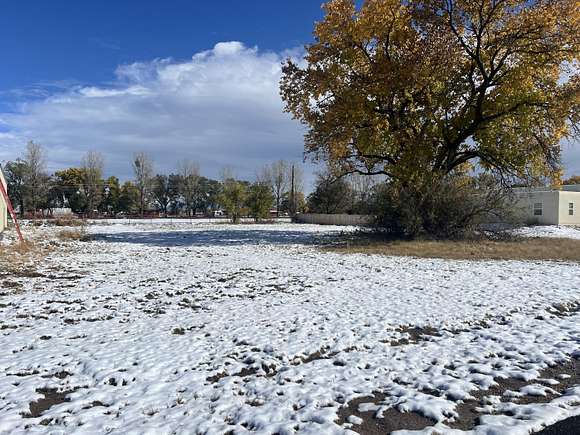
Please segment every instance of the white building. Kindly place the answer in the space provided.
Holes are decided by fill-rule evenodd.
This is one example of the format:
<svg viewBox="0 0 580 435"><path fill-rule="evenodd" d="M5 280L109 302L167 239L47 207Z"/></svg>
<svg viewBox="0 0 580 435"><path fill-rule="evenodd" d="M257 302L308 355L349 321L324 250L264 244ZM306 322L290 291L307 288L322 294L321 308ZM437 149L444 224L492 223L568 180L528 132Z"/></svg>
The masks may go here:
<svg viewBox="0 0 580 435"><path fill-rule="evenodd" d="M0 194L0 234L7 227L8 219L8 214L7 205L4 199L3 195ZM0 182L4 187L4 189L7 193L7 185L4 177L0 166Z"/></svg>
<svg viewBox="0 0 580 435"><path fill-rule="evenodd" d="M541 188L533 188L529 189L523 188L514 189L518 208L521 210L522 216L526 223L532 224L551 225L576 225L580 226L580 185L563 185L561 189Z"/></svg>
<svg viewBox="0 0 580 435"><path fill-rule="evenodd" d="M51 216L54 217L64 217L73 216L73 213L71 208L67 207L64 207L60 208L53 208L49 211Z"/></svg>

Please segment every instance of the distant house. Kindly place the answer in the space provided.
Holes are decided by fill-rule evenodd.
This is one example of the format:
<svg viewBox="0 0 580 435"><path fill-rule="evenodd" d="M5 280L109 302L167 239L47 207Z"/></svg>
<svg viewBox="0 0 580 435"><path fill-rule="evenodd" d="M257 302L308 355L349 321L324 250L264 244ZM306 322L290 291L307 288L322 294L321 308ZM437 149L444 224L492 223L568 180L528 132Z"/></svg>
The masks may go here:
<svg viewBox="0 0 580 435"><path fill-rule="evenodd" d="M50 209L49 214L53 217L62 217L73 216L73 213L70 207L61 207L59 208L54 208Z"/></svg>
<svg viewBox="0 0 580 435"><path fill-rule="evenodd" d="M518 209L521 211L521 216L526 222L531 224L554 225L576 225L580 226L580 185L564 185L559 189L547 188L515 188L514 192Z"/></svg>
<svg viewBox="0 0 580 435"><path fill-rule="evenodd" d="M0 234L7 226L8 219L7 221L8 216L7 205L3 195L0 194ZM4 187L4 189L7 193L7 184L0 166L0 182Z"/></svg>

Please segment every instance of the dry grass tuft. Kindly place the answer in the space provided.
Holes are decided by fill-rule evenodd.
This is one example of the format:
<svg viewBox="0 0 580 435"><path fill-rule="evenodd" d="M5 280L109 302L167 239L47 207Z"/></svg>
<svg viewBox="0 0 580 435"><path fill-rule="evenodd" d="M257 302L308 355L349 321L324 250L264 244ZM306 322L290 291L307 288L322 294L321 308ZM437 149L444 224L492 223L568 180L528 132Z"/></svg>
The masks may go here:
<svg viewBox="0 0 580 435"><path fill-rule="evenodd" d="M77 229L71 229L63 230L57 233L57 239L64 242L73 241L83 241L87 240L88 236L85 227L81 227Z"/></svg>
<svg viewBox="0 0 580 435"><path fill-rule="evenodd" d="M7 254L14 255L16 254L21 255L28 255L32 252L36 250L37 248L33 242L29 241L22 242L24 243L17 242L9 246L4 246L0 248L0 252L3 255L9 255Z"/></svg>
<svg viewBox="0 0 580 435"><path fill-rule="evenodd" d="M580 240L552 238L540 238L497 240L442 241L438 240L382 241L362 237L352 239L323 249L328 252L374 254L392 256L406 256L422 258L435 258L459 260L515 260L538 261L542 260L580 262Z"/></svg>
<svg viewBox="0 0 580 435"><path fill-rule="evenodd" d="M16 243L6 246L0 246L0 279L4 278L23 277L32 277L37 275L38 265L42 263L53 249L49 245L40 243L29 242L21 243ZM4 284L8 283L5 280Z"/></svg>
<svg viewBox="0 0 580 435"><path fill-rule="evenodd" d="M56 234L56 238L62 242L81 241L86 241L89 237L87 231L87 226L84 220L79 219L72 217L70 220L68 217L63 220L58 219L54 221L54 226L63 226L70 227L60 231Z"/></svg>
<svg viewBox="0 0 580 435"><path fill-rule="evenodd" d="M75 249L75 245L67 242L88 239L85 225L58 231L48 230L44 227L26 227L24 234L26 243L18 243L14 228L10 228L3 234L5 238L4 243L0 244L0 294L3 287L16 288L20 286L18 278L31 278L43 276L43 271L51 261L54 254L67 254Z"/></svg>
<svg viewBox="0 0 580 435"><path fill-rule="evenodd" d="M71 215L72 216L64 216L47 221L47 224L51 224L55 226L64 227L79 227L87 225L83 220Z"/></svg>

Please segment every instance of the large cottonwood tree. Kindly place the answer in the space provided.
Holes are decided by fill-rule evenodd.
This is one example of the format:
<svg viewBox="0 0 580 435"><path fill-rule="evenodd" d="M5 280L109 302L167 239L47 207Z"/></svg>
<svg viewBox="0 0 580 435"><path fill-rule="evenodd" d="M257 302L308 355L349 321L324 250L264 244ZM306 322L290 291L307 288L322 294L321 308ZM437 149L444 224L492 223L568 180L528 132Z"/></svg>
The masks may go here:
<svg viewBox="0 0 580 435"><path fill-rule="evenodd" d="M283 67L281 94L287 110L309 128L305 137L307 153L337 165L344 172L384 175L411 183L426 174L446 175L470 162L511 175L522 176L558 176L560 167L560 141L571 136L577 125L580 89L578 62L580 34L580 2L576 0L366 0L358 10L352 0L335 0L324 4L325 18L315 26L315 42L306 47L305 62L287 61Z"/></svg>

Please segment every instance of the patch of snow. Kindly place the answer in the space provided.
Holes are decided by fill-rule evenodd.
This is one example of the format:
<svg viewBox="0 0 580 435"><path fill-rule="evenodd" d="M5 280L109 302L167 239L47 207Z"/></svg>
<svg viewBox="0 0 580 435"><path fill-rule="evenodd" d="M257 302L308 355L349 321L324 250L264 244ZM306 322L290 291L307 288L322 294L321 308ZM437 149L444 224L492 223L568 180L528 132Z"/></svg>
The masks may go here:
<svg viewBox="0 0 580 435"><path fill-rule="evenodd" d="M564 238L575 239L580 240L580 229L568 226L531 226L527 227L522 227L513 231L514 234L524 237L539 238L537 237Z"/></svg>
<svg viewBox="0 0 580 435"><path fill-rule="evenodd" d="M532 384L521 388L520 391L521 394L529 396L540 396L545 397L549 395L557 395L558 393L551 388L543 385L537 384Z"/></svg>
<svg viewBox="0 0 580 435"><path fill-rule="evenodd" d="M354 415L352 415L347 418L348 422L354 425L360 425L363 423L363 419Z"/></svg>

